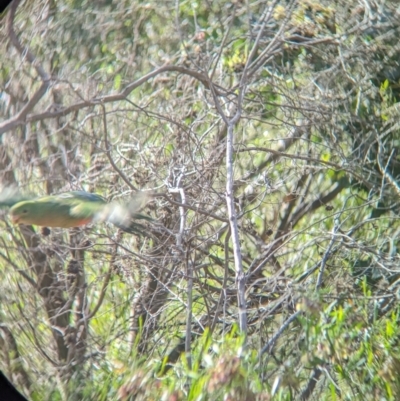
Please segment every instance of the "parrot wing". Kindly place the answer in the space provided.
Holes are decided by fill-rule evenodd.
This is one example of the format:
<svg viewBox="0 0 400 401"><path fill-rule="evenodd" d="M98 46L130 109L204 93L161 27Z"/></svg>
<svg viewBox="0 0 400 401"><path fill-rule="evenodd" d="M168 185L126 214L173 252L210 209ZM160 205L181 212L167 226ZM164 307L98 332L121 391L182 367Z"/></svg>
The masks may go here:
<svg viewBox="0 0 400 401"><path fill-rule="evenodd" d="M97 215L102 213L107 206L108 205L105 199L101 196L96 194L90 193L83 191L72 191L50 197L55 199L55 201L69 206L69 213L71 217L84 219L93 218L98 221Z"/></svg>
<svg viewBox="0 0 400 401"><path fill-rule="evenodd" d="M146 230L145 226L137 222L137 220L146 220L151 221L152 219L148 216L136 212L143 206L146 196L144 193L139 193L127 203L123 205L116 202L112 202L105 207L104 213L100 218L114 225L124 231L130 233L144 234Z"/></svg>
<svg viewBox="0 0 400 401"><path fill-rule="evenodd" d="M145 229L143 225L136 222L136 220L141 219L151 220L150 217L137 213L137 212L143 205L147 196L142 192L140 192L126 204L121 204L115 201L109 203L102 197L96 194L88 193L81 191L76 191L59 195L66 201L71 202L71 205L76 202L76 206L71 207L70 212L71 216L82 219L93 218L93 222L108 222L129 233L143 233Z"/></svg>
<svg viewBox="0 0 400 401"><path fill-rule="evenodd" d="M8 187L0 188L0 208L8 208L22 201L29 200L33 199L34 197L33 196L25 195L21 194L17 188L13 186Z"/></svg>

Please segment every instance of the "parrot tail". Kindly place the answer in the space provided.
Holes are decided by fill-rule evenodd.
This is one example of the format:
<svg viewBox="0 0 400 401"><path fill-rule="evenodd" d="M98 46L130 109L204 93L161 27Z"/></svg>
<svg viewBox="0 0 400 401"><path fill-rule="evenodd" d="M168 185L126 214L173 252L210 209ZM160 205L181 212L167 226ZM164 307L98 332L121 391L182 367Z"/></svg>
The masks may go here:
<svg viewBox="0 0 400 401"><path fill-rule="evenodd" d="M136 214L132 216L132 221L129 222L111 221L111 223L123 231L131 234L146 235L146 231L148 231L148 228L142 224L139 223L135 220L142 220L153 221L151 220L153 219L148 216L140 214Z"/></svg>

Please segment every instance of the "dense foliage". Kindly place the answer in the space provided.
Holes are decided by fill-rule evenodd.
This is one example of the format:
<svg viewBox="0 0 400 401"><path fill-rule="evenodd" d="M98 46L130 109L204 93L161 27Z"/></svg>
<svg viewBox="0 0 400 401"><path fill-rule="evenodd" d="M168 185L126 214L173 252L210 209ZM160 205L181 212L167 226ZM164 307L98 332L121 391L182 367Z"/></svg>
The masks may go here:
<svg viewBox="0 0 400 401"><path fill-rule="evenodd" d="M54 228L49 235L36 227L11 226L5 209L0 222L0 367L31 400L395 400L400 398L399 308L400 158L400 8L396 0L155 1L77 0L15 1L0 18L0 183L4 189L16 185L22 192L42 195L80 189L98 193L109 199L127 201L140 190L150 194L144 213L150 216L145 235L126 234L106 224L68 230Z"/></svg>

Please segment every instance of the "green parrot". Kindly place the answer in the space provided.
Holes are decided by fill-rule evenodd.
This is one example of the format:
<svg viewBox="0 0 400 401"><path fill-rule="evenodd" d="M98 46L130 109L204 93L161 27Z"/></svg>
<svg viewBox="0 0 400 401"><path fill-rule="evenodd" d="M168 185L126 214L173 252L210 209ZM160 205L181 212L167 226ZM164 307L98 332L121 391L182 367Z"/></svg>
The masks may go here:
<svg viewBox="0 0 400 401"><path fill-rule="evenodd" d="M74 191L43 197L31 197L22 195L15 189L7 188L1 191L0 200L0 207L10 207L9 213L11 221L15 224L35 225L45 227L52 227L69 228L82 226L92 222L109 222L126 232L131 233L142 233L145 227L133 220L142 219L150 220L149 217L136 213L138 209L142 206L145 196L142 192L124 206L116 202L107 203L105 199L99 195L82 191Z"/></svg>

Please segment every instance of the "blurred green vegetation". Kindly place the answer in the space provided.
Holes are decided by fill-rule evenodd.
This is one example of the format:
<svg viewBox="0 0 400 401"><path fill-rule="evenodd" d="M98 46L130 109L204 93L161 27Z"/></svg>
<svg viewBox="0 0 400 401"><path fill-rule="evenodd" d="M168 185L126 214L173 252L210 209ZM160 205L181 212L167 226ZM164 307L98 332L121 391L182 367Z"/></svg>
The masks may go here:
<svg viewBox="0 0 400 401"><path fill-rule="evenodd" d="M36 227L11 227L6 210L0 215L0 367L30 400L255 400L400 400L399 313L399 157L400 85L399 8L396 1L353 0L199 1L39 1L18 3L1 17L0 34L0 183L3 188L15 185L24 193L47 194L79 189L98 193L110 200L125 201L139 189L150 193L144 212L152 217L145 236L125 235L110 226L98 225L72 230L53 229L47 237ZM237 284L226 202L226 125L220 111L232 116L240 105L241 117L234 127L234 191L246 285L247 334L238 329ZM45 93L24 113L43 82L40 67L50 76ZM15 125L3 130L14 118Z"/></svg>

